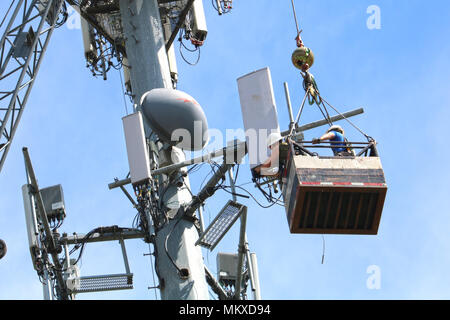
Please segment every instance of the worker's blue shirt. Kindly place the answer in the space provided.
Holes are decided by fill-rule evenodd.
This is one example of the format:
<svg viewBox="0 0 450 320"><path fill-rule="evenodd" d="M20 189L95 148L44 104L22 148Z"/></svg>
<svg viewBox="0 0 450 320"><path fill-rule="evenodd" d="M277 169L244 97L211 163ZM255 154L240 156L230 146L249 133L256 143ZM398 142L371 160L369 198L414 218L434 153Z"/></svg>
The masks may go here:
<svg viewBox="0 0 450 320"><path fill-rule="evenodd" d="M338 146L343 146L345 147L345 139L343 135L340 132L334 131L333 132L335 136L332 140L331 138L330 141L335 142L342 142L340 143L333 143L332 146L333 147L332 149L334 153L338 153L346 150L346 148L341 147L335 147Z"/></svg>

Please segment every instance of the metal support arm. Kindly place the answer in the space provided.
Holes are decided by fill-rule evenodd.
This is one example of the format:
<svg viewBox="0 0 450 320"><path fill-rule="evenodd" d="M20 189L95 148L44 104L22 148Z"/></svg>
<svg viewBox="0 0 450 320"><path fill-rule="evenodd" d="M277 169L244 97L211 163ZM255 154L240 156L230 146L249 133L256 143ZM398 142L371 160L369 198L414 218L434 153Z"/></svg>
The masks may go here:
<svg viewBox="0 0 450 320"><path fill-rule="evenodd" d="M235 140L235 144L232 146L220 149L208 154L188 160L175 164L163 167L152 171L152 176L155 176L168 173L191 165L201 163L208 162L212 159L229 155L237 156L234 160L238 161L240 157L243 157L247 153L246 148L246 142L236 141ZM120 180L115 180L115 182L108 184L109 189L112 189L126 185L131 183L131 178Z"/></svg>
<svg viewBox="0 0 450 320"><path fill-rule="evenodd" d="M234 164L227 164L225 161L218 169L202 190L197 194L199 195L194 196L192 200L186 208L185 213L188 216L192 216L195 212L207 198L211 197L215 192L215 188L217 184L220 180L224 178L228 170L234 166Z"/></svg>
<svg viewBox="0 0 450 320"><path fill-rule="evenodd" d="M124 239L122 240L137 239L144 238L145 234L138 230L129 230L113 233L107 233L99 234L101 233L96 233L86 239L84 234L75 234L72 236L62 235L64 236L60 238L60 242L66 244L70 245L82 243L86 243L103 242Z"/></svg>
<svg viewBox="0 0 450 320"><path fill-rule="evenodd" d="M302 132L324 125L328 124L327 120L321 120L319 121L314 122L301 126L297 127L294 132L294 136L302 134ZM331 121L334 122L341 120L364 113L364 109L363 108L359 108L342 114L343 115L338 115L331 117ZM282 136L286 136L290 133L290 129L281 133Z"/></svg>

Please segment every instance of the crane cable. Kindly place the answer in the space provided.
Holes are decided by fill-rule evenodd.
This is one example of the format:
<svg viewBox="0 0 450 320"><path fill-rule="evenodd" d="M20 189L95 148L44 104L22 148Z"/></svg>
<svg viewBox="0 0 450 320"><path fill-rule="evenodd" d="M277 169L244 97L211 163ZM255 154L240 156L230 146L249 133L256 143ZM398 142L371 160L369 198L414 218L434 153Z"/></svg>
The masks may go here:
<svg viewBox="0 0 450 320"><path fill-rule="evenodd" d="M341 116L352 126L363 135L367 138L368 141L373 141L375 140L364 132L351 121L341 113L321 96L318 86L315 79L313 75L307 71L301 72L303 79L303 87L306 93L304 98L300 109L296 119L295 124L299 122L304 106L307 97L310 105L316 104L321 112L323 116L331 127L333 123L327 109L326 104ZM291 0L293 14L297 32L297 36L296 38L298 47L304 46L302 40L300 36L302 30L300 29L294 4L294 0ZM288 137L292 136L295 126L294 124L289 134Z"/></svg>
<svg viewBox="0 0 450 320"><path fill-rule="evenodd" d="M298 48L299 46L300 48L303 44L302 40L301 39L300 35L302 31L299 27L299 25L296 13L294 2L295 1L291 0L292 7L293 11L294 19L296 26L297 34L296 39Z"/></svg>
<svg viewBox="0 0 450 320"><path fill-rule="evenodd" d="M296 23L297 34L300 34L299 26L297 18L296 13L294 2L295 1L291 0L292 7L294 16L295 23Z"/></svg>
<svg viewBox="0 0 450 320"><path fill-rule="evenodd" d="M305 96L302 102L301 107L297 116L295 123L296 125L299 121L305 104L306 98L308 98L308 104L312 105L316 104L324 117L330 126L333 124L330 117L326 107L321 99L319 90L316 82L314 76L305 69L301 74L303 78L303 87L305 91ZM303 42L300 36L302 30L300 29L296 12L294 2L295 1L291 0L292 7L295 24L296 25L297 35L296 39L298 47L303 47ZM293 132L293 127L290 132L289 136L291 136ZM321 103L324 106L322 111Z"/></svg>

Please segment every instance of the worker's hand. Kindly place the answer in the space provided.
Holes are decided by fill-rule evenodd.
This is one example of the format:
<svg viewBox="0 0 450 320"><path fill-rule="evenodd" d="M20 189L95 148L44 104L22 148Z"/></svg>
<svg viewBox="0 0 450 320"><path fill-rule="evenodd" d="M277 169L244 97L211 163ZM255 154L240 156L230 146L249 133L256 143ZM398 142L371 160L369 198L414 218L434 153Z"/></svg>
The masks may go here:
<svg viewBox="0 0 450 320"><path fill-rule="evenodd" d="M320 142L320 138L314 138L312 141L313 144L319 144Z"/></svg>

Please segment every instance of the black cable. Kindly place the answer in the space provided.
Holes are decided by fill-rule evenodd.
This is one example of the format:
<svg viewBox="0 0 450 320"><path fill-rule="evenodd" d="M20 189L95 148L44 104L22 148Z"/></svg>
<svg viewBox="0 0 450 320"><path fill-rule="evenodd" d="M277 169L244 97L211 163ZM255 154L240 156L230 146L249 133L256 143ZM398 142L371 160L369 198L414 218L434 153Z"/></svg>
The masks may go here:
<svg viewBox="0 0 450 320"><path fill-rule="evenodd" d="M198 164L195 164L195 165L188 169L187 172L188 174L192 172L194 169L198 167Z"/></svg>
<svg viewBox="0 0 450 320"><path fill-rule="evenodd" d="M215 3L215 0L212 0L212 5L215 10L216 10L219 14L221 9L223 15L224 14L231 12L231 9L230 9L226 7L225 6L222 0L218 1L220 2L220 9L217 5L217 3Z"/></svg>
<svg viewBox="0 0 450 320"><path fill-rule="evenodd" d="M75 262L74 265L77 265L82 256L86 242L83 242L81 246L80 252L78 257ZM83 240L87 240L88 239L95 233L94 231L90 231L83 239Z"/></svg>
<svg viewBox="0 0 450 320"><path fill-rule="evenodd" d="M179 43L180 41L179 51L182 58L186 63L192 66L193 66L197 65L200 60L200 55L201 57L200 51L200 47L198 46L197 45L195 49L190 49L184 44L182 39L184 38L182 36L183 32L183 28L180 32ZM195 52L198 51L198 56L196 62L194 63L191 62L186 59L182 51L182 47L184 47L187 51L191 52Z"/></svg>
<svg viewBox="0 0 450 320"><path fill-rule="evenodd" d="M210 164L212 169L212 170L214 173L214 175L216 175L216 171L215 171L213 166L215 166L219 171L221 168L221 167L217 162L213 161L212 160ZM222 178L221 183L216 186L215 189L216 190L218 189L224 184L225 180L222 176Z"/></svg>
<svg viewBox="0 0 450 320"><path fill-rule="evenodd" d="M177 265L173 259L170 255L168 251L168 247L167 246L168 240L170 237L172 233L178 224L182 219L180 218L174 225L173 227L166 237L164 245L165 252L167 256L171 262L177 270L180 276L182 271L181 270Z"/></svg>
<svg viewBox="0 0 450 320"><path fill-rule="evenodd" d="M59 11L58 15L62 15L62 19L59 21L57 20L55 24L55 28L58 28L62 26L67 22L68 18L68 13L66 3L64 2L60 12Z"/></svg>
<svg viewBox="0 0 450 320"><path fill-rule="evenodd" d="M251 197L245 195L234 193L231 191L226 190L226 188L229 188L227 187L231 188L231 186L223 186L217 189L220 189L234 196L243 197L248 199L249 198Z"/></svg>
<svg viewBox="0 0 450 320"><path fill-rule="evenodd" d="M211 170L205 177L202 182L200 186L200 189L202 189L202 187L206 180L213 171L214 173L214 170Z"/></svg>
<svg viewBox="0 0 450 320"><path fill-rule="evenodd" d="M215 4L215 0L211 0L212 5L214 9L218 12L220 12L218 7L217 4L216 2Z"/></svg>
<svg viewBox="0 0 450 320"><path fill-rule="evenodd" d="M252 199L261 207L267 209L278 203L276 201L277 201L281 198L282 194L280 194L280 197L274 202L272 202L269 206L265 206L260 203L250 192L243 188L238 186L235 186L235 187L240 189L249 194ZM222 189L227 188L231 188L231 186L224 186L220 188Z"/></svg>

